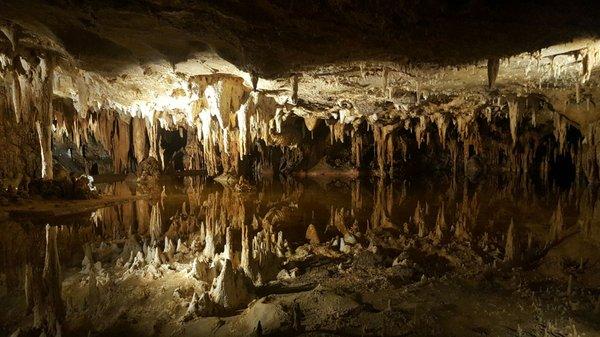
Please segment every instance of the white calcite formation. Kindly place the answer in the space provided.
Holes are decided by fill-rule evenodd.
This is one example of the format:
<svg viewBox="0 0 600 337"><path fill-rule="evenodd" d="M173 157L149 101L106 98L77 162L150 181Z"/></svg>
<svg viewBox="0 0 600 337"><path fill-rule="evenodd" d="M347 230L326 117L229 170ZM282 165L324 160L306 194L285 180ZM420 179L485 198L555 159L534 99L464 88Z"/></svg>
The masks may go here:
<svg viewBox="0 0 600 337"><path fill-rule="evenodd" d="M346 143L351 154L347 164L354 169L365 168L365 151L374 151L373 172L380 176L393 176L399 162L407 162L409 149L432 147L450 156L453 171L472 170L472 157L476 156L494 165L502 165L516 173L529 172L535 159L543 162L540 172L545 174L549 162L555 161L557 155L569 154L579 173L591 182L599 178L596 126L598 117L594 99L598 94L593 70L598 64L598 41L589 39L543 49L537 54L518 54L509 61L498 59L482 60L482 66L409 68L414 81L404 82L404 69L394 64L375 62L370 69L354 64L331 65L331 74L315 69L285 78L286 86L282 90L277 81L261 81L258 90L254 90L250 75L230 65L220 70L179 72L158 65L144 65L145 70L131 68L117 81L75 67L76 62L65 62L46 50L24 52L20 45L23 32L7 34L15 39L1 40L11 46L0 51L0 110L5 113L0 124L7 150L0 167L7 184L18 185L27 177L54 178L53 147L67 138L71 152L84 156L90 143L97 142L111 157L110 169L117 173L129 172L151 158L159 171L169 166L163 135L167 131L176 131L185 141L183 162L186 169L203 171L210 176L243 174L246 169L257 175L265 169L279 166L284 171L308 165L305 145L315 145L324 132L330 144ZM502 137L491 137L479 124L503 125ZM535 142L531 133L552 133L556 144ZM21 155L8 138L15 138L32 150ZM577 130L582 134L573 144L567 144L567 130ZM281 150L283 162L273 164L270 150ZM3 25L4 31L27 30L23 27ZM489 85L498 90L491 92L479 90ZM534 158L543 147L544 158ZM454 80L465 84L457 89ZM87 161L85 171L93 164Z"/></svg>
<svg viewBox="0 0 600 337"><path fill-rule="evenodd" d="M245 306L250 301L251 297L248 285L249 281L246 277L243 272L234 270L230 260L226 260L219 275L214 279L210 292L210 298L216 303L227 309L238 309Z"/></svg>

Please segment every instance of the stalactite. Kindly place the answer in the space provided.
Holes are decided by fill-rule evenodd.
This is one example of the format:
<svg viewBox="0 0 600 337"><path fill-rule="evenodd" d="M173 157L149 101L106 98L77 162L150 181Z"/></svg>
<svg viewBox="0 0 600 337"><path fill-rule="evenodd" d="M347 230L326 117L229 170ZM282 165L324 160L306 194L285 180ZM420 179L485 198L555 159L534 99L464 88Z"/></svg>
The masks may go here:
<svg viewBox="0 0 600 337"><path fill-rule="evenodd" d="M291 100L293 104L297 104L298 98L298 82L299 84L298 74L293 74L291 78L292 89L292 93Z"/></svg>
<svg viewBox="0 0 600 337"><path fill-rule="evenodd" d="M582 84L588 82L591 76L592 72L595 67L600 61L600 56L599 58L600 51L597 46L593 45L585 49L582 61L582 69L581 78L580 80Z"/></svg>
<svg viewBox="0 0 600 337"><path fill-rule="evenodd" d="M329 125L330 131L330 143L332 146L335 142L339 142L343 143L344 142L345 130L345 124L341 123L335 123Z"/></svg>
<svg viewBox="0 0 600 337"><path fill-rule="evenodd" d="M378 165L380 176L385 176L385 170L388 165L393 165L393 156L394 152L393 139L389 136L395 129L399 124L391 124L393 125L379 126L373 126L373 135L376 147L376 158Z"/></svg>
<svg viewBox="0 0 600 337"><path fill-rule="evenodd" d="M159 156L159 139L158 130L159 126L156 120L152 119L153 120L146 120L146 127L149 143L149 157L152 157L158 160Z"/></svg>
<svg viewBox="0 0 600 337"><path fill-rule="evenodd" d="M9 80L11 84L10 86L11 90L11 97L12 101L13 109L17 123L21 122L21 116L23 113L21 103L22 98L21 97L22 93L21 92L21 86L16 66L13 66L13 70L10 74Z"/></svg>
<svg viewBox="0 0 600 337"><path fill-rule="evenodd" d="M423 137L426 131L428 118L424 115L420 115L418 124L416 125L414 130L417 143L417 147L420 148L423 141L424 137Z"/></svg>
<svg viewBox="0 0 600 337"><path fill-rule="evenodd" d="M77 76L75 78L75 84L77 91L77 99L75 102L75 108L78 112L80 118L86 118L90 107L89 100L90 97L89 86L86 82L86 75L84 71L79 71Z"/></svg>
<svg viewBox="0 0 600 337"><path fill-rule="evenodd" d="M433 120L433 121L436 125L438 132L438 136L442 146L442 148L446 149L446 136L449 124L448 120L442 113L438 113L432 116Z"/></svg>
<svg viewBox="0 0 600 337"><path fill-rule="evenodd" d="M164 158L165 149L163 146L162 142L159 141L159 159L161 166L161 170L164 171L165 169L165 156Z"/></svg>
<svg viewBox="0 0 600 337"><path fill-rule="evenodd" d="M361 134L357 131L353 129L352 128L351 135L351 146L352 160L356 168L361 166L361 162L363 147L363 138Z"/></svg>
<svg viewBox="0 0 600 337"><path fill-rule="evenodd" d="M556 111L554 114L554 135L559 145L559 152L564 155L566 141L567 131L567 120L558 113Z"/></svg>
<svg viewBox="0 0 600 337"><path fill-rule="evenodd" d="M355 180L350 184L352 184L351 195L351 208L353 213L355 213L359 211L363 206L363 201L361 185L359 180Z"/></svg>
<svg viewBox="0 0 600 337"><path fill-rule="evenodd" d="M388 68L386 67L383 68L382 81L382 95L387 98L388 77Z"/></svg>
<svg viewBox="0 0 600 337"><path fill-rule="evenodd" d="M258 87L258 82L259 78L257 74L253 72L251 72L251 82L253 91L257 91Z"/></svg>
<svg viewBox="0 0 600 337"><path fill-rule="evenodd" d="M511 135L513 142L513 146L515 145L518 139L518 126L521 118L519 108L518 99L511 98L507 100L510 125L510 129Z"/></svg>
<svg viewBox="0 0 600 337"><path fill-rule="evenodd" d="M495 85L499 70L500 60L497 58L491 58L493 59L488 59L487 64L488 86L489 90L495 88Z"/></svg>
<svg viewBox="0 0 600 337"><path fill-rule="evenodd" d="M148 144L146 130L146 123L144 118L138 117L133 117L131 122L132 126L133 153L138 164L148 156L149 149Z"/></svg>
<svg viewBox="0 0 600 337"><path fill-rule="evenodd" d="M113 164L113 168L115 173L122 173L126 169L129 162L130 138L131 140L130 131L130 126L128 122L124 120L120 117L116 117L114 121L113 133L112 138L112 143L110 147L112 150Z"/></svg>
<svg viewBox="0 0 600 337"><path fill-rule="evenodd" d="M54 70L54 62L52 58L45 59L40 58L38 74L39 78L34 80L40 82L39 104L36 104L37 111L36 122L36 128L38 135L41 150L42 168L41 174L43 179L53 180L53 174L52 139L52 131L53 111L52 107Z"/></svg>
<svg viewBox="0 0 600 337"><path fill-rule="evenodd" d="M308 116L304 117L304 122L306 127L310 132L314 131L318 124L319 120L319 119L313 116Z"/></svg>

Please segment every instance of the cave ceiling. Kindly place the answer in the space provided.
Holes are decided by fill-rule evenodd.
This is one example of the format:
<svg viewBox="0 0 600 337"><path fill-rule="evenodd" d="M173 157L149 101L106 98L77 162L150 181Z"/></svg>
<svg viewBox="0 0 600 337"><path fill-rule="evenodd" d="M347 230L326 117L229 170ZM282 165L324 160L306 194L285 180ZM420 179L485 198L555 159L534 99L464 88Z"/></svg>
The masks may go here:
<svg viewBox="0 0 600 337"><path fill-rule="evenodd" d="M596 119L594 97L598 96L598 75L595 71L600 45L596 38L600 32L600 12L592 2L578 1L377 1L377 5L364 1L149 1L27 1L7 0L0 2L0 49L4 56L0 64L7 64L12 54L22 58L51 57L56 60L54 94L72 99L80 109L108 107L133 115L164 111L175 114L197 99L189 79L205 76L239 76L248 88L252 88L252 77L259 78L258 89L282 105L291 104L288 109L298 115L326 118L344 108L346 116L372 116L381 120L408 113L418 114L434 109L471 111L497 95L540 95L575 124L583 124ZM499 75L490 89L488 71L497 59ZM292 97L294 78L298 81L297 100ZM569 106L573 96L586 107Z"/></svg>

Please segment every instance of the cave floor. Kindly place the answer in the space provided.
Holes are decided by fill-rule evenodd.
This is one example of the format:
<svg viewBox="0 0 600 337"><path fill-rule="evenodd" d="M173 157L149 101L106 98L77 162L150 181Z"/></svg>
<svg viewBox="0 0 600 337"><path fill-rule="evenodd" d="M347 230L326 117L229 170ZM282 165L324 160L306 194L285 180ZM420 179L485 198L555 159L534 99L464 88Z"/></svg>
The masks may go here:
<svg viewBox="0 0 600 337"><path fill-rule="evenodd" d="M388 184L334 179L268 182L244 191L238 186L222 186L188 177L165 180L163 190L156 196L138 195L127 182L106 182L98 186L103 196L97 200L74 202L53 202L35 211L71 208L79 210L65 226L61 216L48 220L52 225L62 225L58 235L58 248L62 269L62 298L66 311L65 335L112 336L238 336L261 335L336 336L600 336L600 273L597 226L585 227L585 196L591 187L558 189L551 194L537 188L493 182L458 182L446 179ZM249 291L248 303L207 316L189 310L194 296L210 290L212 277L196 275L194 261L207 254L193 242L202 236L208 223L216 224L214 235L216 252L222 252L226 243L223 224L232 227L233 266L240 269L244 227L251 232L282 233L284 251L256 257L261 275ZM26 312L23 267L27 260L27 249L13 249L15 242L43 238L43 227L10 217L4 221L1 282L0 335L6 335L32 321ZM133 266L129 249L132 238L144 245L143 256L149 256L150 247L160 246L168 257L165 261L149 261ZM513 237L517 251L513 261L506 258L506 237ZM166 254L169 239L178 244L175 254ZM85 262L85 246L89 246L94 260ZM213 265L224 257L218 253L213 256ZM512 220L514 233L506 233ZM43 254L43 242L37 246Z"/></svg>

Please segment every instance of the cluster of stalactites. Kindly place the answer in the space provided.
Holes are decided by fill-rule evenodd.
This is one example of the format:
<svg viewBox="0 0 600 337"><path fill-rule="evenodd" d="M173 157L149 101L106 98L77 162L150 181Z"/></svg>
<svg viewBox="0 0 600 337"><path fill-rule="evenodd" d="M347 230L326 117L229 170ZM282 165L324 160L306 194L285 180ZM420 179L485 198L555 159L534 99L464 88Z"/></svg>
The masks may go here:
<svg viewBox="0 0 600 337"><path fill-rule="evenodd" d="M197 86L199 91L199 100L194 103L190 112L186 117L188 132L196 137L189 137L186 146L186 167L190 169L204 169L210 177L223 173L232 174L238 174L240 161L253 149L253 145L258 140L262 140L269 145L278 145L278 135L283 134L283 126L291 113L286 104L279 104L273 97L269 97L265 93L253 91L243 85L241 78L231 77L221 77L207 83L203 82Z"/></svg>
<svg viewBox="0 0 600 337"><path fill-rule="evenodd" d="M0 76L3 86L1 91L0 109L12 111L15 123L20 123L35 130L39 139L41 162L41 176L46 179L53 179L52 146L52 136L57 133L69 136L77 148L88 142L90 132L113 157L114 172L121 173L128 167L130 150L138 163L149 155L161 160L164 150L159 147L158 124L154 121L136 117L132 119L119 114L115 111L103 109L88 114L87 87L84 80L80 79L76 82L79 92L79 99L74 102L67 102L54 96L54 62L51 56L32 56L28 58L0 54Z"/></svg>
<svg viewBox="0 0 600 337"><path fill-rule="evenodd" d="M90 134L112 157L114 173L122 173L130 170L132 161L138 164L150 156L157 159L164 169L165 165L164 150L160 135L161 126L156 118L152 120L140 116L130 117L120 114L116 111L103 109L86 113L86 117L81 117L74 108L71 102L67 102L63 99L54 100L59 103L54 110L54 122L57 133L65 135L71 139L77 148L81 149L82 145L89 143Z"/></svg>
<svg viewBox="0 0 600 337"><path fill-rule="evenodd" d="M157 135L158 131L158 127L157 123L138 117L129 118L110 110L102 110L95 114L90 114L88 118L82 123L88 126L90 132L99 143L111 154L113 161L113 169L115 173L121 173L127 170L130 166L130 158L134 158L138 164L148 156L152 156L157 159L161 159L160 152L160 140Z"/></svg>
<svg viewBox="0 0 600 337"><path fill-rule="evenodd" d="M52 103L53 96L54 64L53 56L47 55L38 55L34 53L28 57L15 54L14 49L11 55L0 54L0 77L4 85L3 91L5 96L2 100L8 103L3 105L9 106L14 114L16 124L23 122L25 127L34 128L38 136L42 166L40 171L43 179L53 179L53 168L51 143L53 114Z"/></svg>
<svg viewBox="0 0 600 337"><path fill-rule="evenodd" d="M548 175L550 163L556 160L558 156L569 156L585 175L589 179L597 175L597 159L594 151L597 138L594 123L583 130L585 138L583 145L571 144L567 142L567 132L572 123L559 112L546 109L547 105L537 95L498 97L492 100L487 107L467 113L462 112L458 113L438 111L413 115L402 115L391 122L383 123L376 119L363 118L372 134L374 145L374 160L378 175L383 176L392 175L399 150L405 162L408 158L409 134L413 135L417 150L429 146L436 139L436 145L449 152L453 170L457 172L461 156L463 170L468 171L471 157L476 155L495 167L506 167L512 172L525 174L529 172L537 155L543 153L539 169L543 177ZM353 119L352 124L341 121L329 123L331 142L344 142L350 134L352 159L355 166L360 166L363 148L362 135L356 132L357 119ZM503 132L500 126L508 118L510 137L504 138L481 133L481 123L487 123L492 132ZM547 126L551 128L554 141L544 138ZM547 151L541 152L537 151L544 145ZM545 116L542 124L539 120L541 114Z"/></svg>

